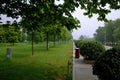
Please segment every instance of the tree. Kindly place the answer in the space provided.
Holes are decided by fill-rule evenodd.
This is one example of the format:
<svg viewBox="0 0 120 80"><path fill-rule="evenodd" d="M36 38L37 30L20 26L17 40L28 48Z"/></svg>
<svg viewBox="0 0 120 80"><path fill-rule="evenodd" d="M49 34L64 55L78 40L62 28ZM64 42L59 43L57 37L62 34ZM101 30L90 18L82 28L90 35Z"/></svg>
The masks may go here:
<svg viewBox="0 0 120 80"><path fill-rule="evenodd" d="M85 35L81 35L79 38L80 40L89 39L89 37Z"/></svg>
<svg viewBox="0 0 120 80"><path fill-rule="evenodd" d="M16 32L18 32L18 42L21 42L22 40L22 31L20 30L22 30L20 25L15 19L11 25L12 26L14 26ZM8 25L9 25L9 24L8 23Z"/></svg>
<svg viewBox="0 0 120 80"><path fill-rule="evenodd" d="M13 46L15 42L19 42L19 32L21 31L17 32L19 31L15 31L15 27L13 26L9 26L6 32L5 31L6 42L11 43L13 43Z"/></svg>
<svg viewBox="0 0 120 80"><path fill-rule="evenodd" d="M115 30L113 32L113 36L116 42L118 42L120 39L120 35L119 37L120 33L120 19L118 19L114 21Z"/></svg>
<svg viewBox="0 0 120 80"><path fill-rule="evenodd" d="M105 32L106 34L105 30L105 27L99 27L96 31L95 35L94 33L94 38L98 41L102 42L102 43L107 41L105 40L106 38Z"/></svg>
<svg viewBox="0 0 120 80"><path fill-rule="evenodd" d="M120 39L119 34L120 36L120 31L119 33L120 28L119 27L120 23L120 19L116 19L118 20L111 21L107 23L104 23L106 24L102 27L99 27L96 31L96 33L94 35L95 39L102 42L110 42L114 43L119 41Z"/></svg>
<svg viewBox="0 0 120 80"><path fill-rule="evenodd" d="M105 24L106 37L106 41L109 42L114 42L114 40L113 35L112 35L115 28L113 21L110 22Z"/></svg>
<svg viewBox="0 0 120 80"><path fill-rule="evenodd" d="M70 0L64 0L63 8L64 7L63 9L70 11L74 11L75 9L75 7L80 7L80 8L85 10L86 12L85 11L84 15L89 15L87 16L92 17L94 13L95 14L96 14L100 15L98 16L98 20L102 20L107 21L106 16L109 12L110 14L111 9L116 9L114 10L120 9L120 7L119 2L120 4L119 0L74 0L68 1ZM105 7L108 6L107 8Z"/></svg>
<svg viewBox="0 0 120 80"><path fill-rule="evenodd" d="M113 36L116 42L120 40L120 27L119 27L115 29L113 33Z"/></svg>
<svg viewBox="0 0 120 80"><path fill-rule="evenodd" d="M4 36L5 34L5 30L4 32L3 27L4 26L0 25L0 43L4 42L5 38Z"/></svg>
<svg viewBox="0 0 120 80"><path fill-rule="evenodd" d="M51 27L54 25L49 25L47 26L42 28L42 30L46 36L45 38L46 42L46 50L50 49L49 48L49 40L50 34L55 32L54 29L54 27Z"/></svg>
<svg viewBox="0 0 120 80"><path fill-rule="evenodd" d="M72 39L71 32L64 26L61 31L61 32L60 36L63 41L67 41L71 39Z"/></svg>
<svg viewBox="0 0 120 80"><path fill-rule="evenodd" d="M105 17L110 11L110 9L120 9L119 0L100 0L79 0L64 0L64 2L65 3L56 5L54 0L1 0L0 3L0 10L1 10L0 14L5 14L10 17L14 18L18 18L20 16L23 18L21 19L25 19L25 22L30 25L29 26L25 26L29 32L30 31L31 31L33 36L32 37L32 48L33 46L34 31L39 29L41 25L47 26L51 24L53 24L57 21L58 21L64 26L66 26L68 30L72 30L72 29L80 27L79 25L79 21L72 16L72 12L76 10L74 9L77 7L81 7L79 8L83 9L87 11L83 14L85 15L89 15L87 16L92 17L94 13L99 15L98 20L102 20L107 21L106 17ZM109 7L107 9L106 7L107 3ZM32 49L32 55L33 53L33 47ZM58 1L60 0L56 0Z"/></svg>
<svg viewBox="0 0 120 80"><path fill-rule="evenodd" d="M31 41L32 41L32 55L34 55L34 32L39 31L39 22L38 23L36 19L39 19L35 17L34 15L32 16L32 14L30 14L31 16L23 18L21 22L22 29L27 30L28 33L31 34ZM36 18L36 19L35 18Z"/></svg>
<svg viewBox="0 0 120 80"><path fill-rule="evenodd" d="M114 10L120 9L119 0L74 0L68 1L70 0L64 0L64 2L65 3L61 4L55 6L60 8L58 9L62 9L60 10L67 15L71 16L71 12L75 11L76 6L77 7L81 7L79 8L83 9L87 11L83 14L85 15L89 15L87 16L91 17L93 16L93 14L97 14L99 15L98 20L105 20L106 22L106 16L105 18L106 14L108 14L111 10L112 9L116 9ZM46 0L47 1L40 0L1 0L0 3L0 10L1 10L0 14L7 14L9 16L14 18L20 16L18 15L23 16L26 14L28 14L31 7L31 6L35 6L34 7L39 5L39 7L44 8L46 9L42 9L42 10L46 10L50 11L48 10L52 9L53 5L51 5L55 3L55 0L54 1L52 0L48 0L50 1ZM35 10L34 8L31 9ZM105 7L108 6L107 8ZM40 11L41 11L41 10L37 10ZM60 0L56 0L58 1ZM50 4L47 4L48 3ZM51 6L48 6L49 5Z"/></svg>
<svg viewBox="0 0 120 80"><path fill-rule="evenodd" d="M56 40L59 35L60 35L62 28L60 24L56 24L54 25L53 25L51 34L53 35L54 47L56 44Z"/></svg>

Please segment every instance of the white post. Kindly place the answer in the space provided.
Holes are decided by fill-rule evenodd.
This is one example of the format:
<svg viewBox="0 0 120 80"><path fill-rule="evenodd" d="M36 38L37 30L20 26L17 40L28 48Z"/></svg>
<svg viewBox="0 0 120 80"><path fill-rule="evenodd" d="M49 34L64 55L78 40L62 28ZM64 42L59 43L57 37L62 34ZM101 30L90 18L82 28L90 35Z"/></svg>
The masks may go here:
<svg viewBox="0 0 120 80"><path fill-rule="evenodd" d="M12 53L11 48L7 48L7 54L6 52L7 56L7 60L11 60L12 58Z"/></svg>

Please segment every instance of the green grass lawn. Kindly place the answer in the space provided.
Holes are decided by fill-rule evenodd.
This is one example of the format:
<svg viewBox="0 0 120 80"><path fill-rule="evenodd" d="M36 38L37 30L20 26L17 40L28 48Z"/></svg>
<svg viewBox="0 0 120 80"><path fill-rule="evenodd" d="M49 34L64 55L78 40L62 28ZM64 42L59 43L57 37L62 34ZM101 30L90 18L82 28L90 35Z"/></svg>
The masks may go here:
<svg viewBox="0 0 120 80"><path fill-rule="evenodd" d="M15 46L9 46L6 44L0 44L0 80L72 80L72 64L71 67L71 73L70 75L66 74L68 73L67 64L68 66L68 61L69 59L72 63L72 43L59 44L54 47L52 47L47 51L46 52L45 43L43 43L35 44L34 49L35 49L34 54L34 56L32 56L31 51L31 44L25 43L17 43L19 44L15 44ZM7 47L11 47L12 49L12 59L11 61L7 61L6 58L6 49Z"/></svg>

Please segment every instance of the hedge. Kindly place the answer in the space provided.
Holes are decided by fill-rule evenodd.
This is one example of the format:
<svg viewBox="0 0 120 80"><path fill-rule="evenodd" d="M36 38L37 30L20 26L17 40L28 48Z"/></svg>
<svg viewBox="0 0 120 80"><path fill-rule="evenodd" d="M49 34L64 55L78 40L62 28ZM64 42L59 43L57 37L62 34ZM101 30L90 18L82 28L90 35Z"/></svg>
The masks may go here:
<svg viewBox="0 0 120 80"><path fill-rule="evenodd" d="M120 80L120 49L116 48L112 48L112 49L106 51L104 55L103 53L96 61L93 67L93 74L98 76L100 80Z"/></svg>
<svg viewBox="0 0 120 80"><path fill-rule="evenodd" d="M90 41L78 40L80 41L76 41L75 43L78 48L80 48L80 53L84 58L89 60L93 60L97 59L97 57L101 54L105 52L105 48L104 47L100 42L94 41Z"/></svg>

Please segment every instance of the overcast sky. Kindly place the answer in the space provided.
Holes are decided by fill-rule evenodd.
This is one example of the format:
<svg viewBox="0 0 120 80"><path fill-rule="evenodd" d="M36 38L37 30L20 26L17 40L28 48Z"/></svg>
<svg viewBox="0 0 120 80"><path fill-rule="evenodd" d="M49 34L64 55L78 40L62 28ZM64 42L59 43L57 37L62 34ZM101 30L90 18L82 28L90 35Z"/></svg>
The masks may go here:
<svg viewBox="0 0 120 80"><path fill-rule="evenodd" d="M76 9L76 10L73 14L74 17L78 18L79 21L80 19L81 26L82 27L76 30L73 30L72 34L74 39L78 39L81 35L85 35L91 37L93 37L93 35L98 27L100 26L104 26L104 22L98 21L97 19L97 15L95 15L91 18L87 18L89 17L83 15L83 11L79 9ZM114 19L120 18L120 10L114 11L113 9L111 13L108 14L110 15L107 15L107 19L116 20Z"/></svg>

